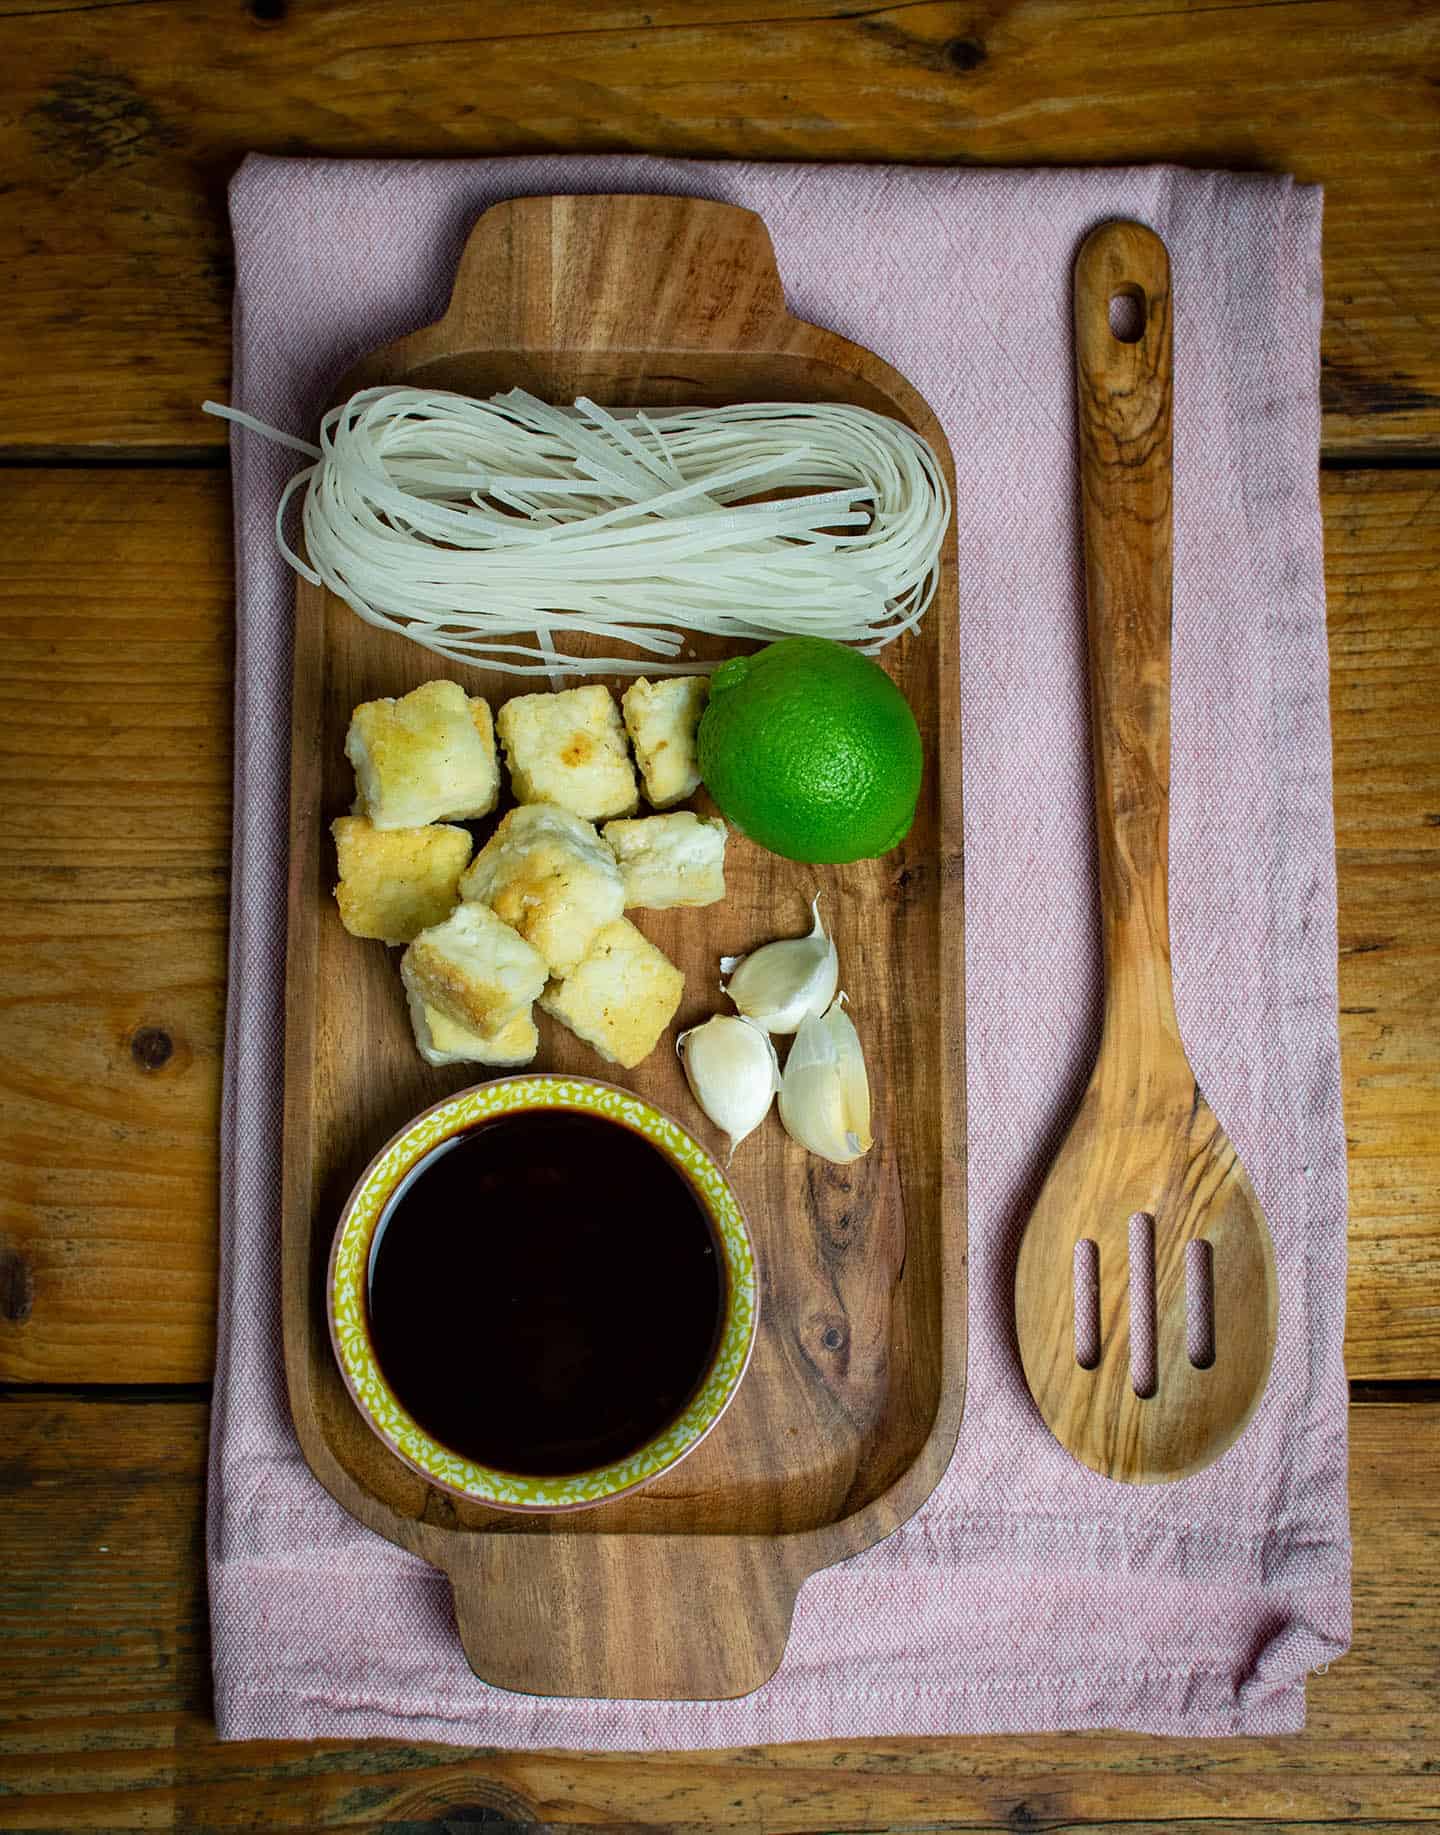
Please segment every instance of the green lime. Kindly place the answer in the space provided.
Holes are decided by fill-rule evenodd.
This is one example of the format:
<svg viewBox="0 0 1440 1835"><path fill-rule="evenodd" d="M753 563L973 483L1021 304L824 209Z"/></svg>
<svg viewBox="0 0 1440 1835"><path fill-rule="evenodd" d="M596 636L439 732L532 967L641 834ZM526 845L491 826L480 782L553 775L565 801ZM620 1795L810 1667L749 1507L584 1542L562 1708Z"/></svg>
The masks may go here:
<svg viewBox="0 0 1440 1835"><path fill-rule="evenodd" d="M704 782L724 816L749 837L779 855L802 862L840 863L879 856L899 844L912 825L922 776L922 743L911 708L888 674L875 661L840 643L818 638L785 638L751 655L729 659L712 674L710 701L698 729L699 766Z"/></svg>

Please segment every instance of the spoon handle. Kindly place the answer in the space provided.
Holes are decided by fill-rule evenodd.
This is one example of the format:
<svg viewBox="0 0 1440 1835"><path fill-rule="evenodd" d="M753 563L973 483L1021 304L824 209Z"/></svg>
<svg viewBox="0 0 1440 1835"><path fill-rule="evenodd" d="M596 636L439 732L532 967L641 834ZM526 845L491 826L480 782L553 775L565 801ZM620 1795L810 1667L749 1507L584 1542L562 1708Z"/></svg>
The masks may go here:
<svg viewBox="0 0 1440 1835"><path fill-rule="evenodd" d="M1114 220L1092 231L1079 252L1073 280L1081 484L1088 606L1089 663L1106 992L1106 1022L1149 1033L1156 1023L1178 1041L1171 984L1167 893L1172 579L1172 345L1170 271L1165 245L1153 231L1137 223Z"/></svg>

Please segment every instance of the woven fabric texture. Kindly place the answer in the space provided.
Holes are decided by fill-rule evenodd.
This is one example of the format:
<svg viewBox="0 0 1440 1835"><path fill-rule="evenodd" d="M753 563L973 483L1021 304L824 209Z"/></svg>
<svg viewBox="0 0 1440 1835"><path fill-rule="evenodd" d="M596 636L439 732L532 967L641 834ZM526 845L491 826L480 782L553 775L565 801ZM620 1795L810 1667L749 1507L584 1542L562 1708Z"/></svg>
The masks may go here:
<svg viewBox="0 0 1440 1835"><path fill-rule="evenodd" d="M280 1352L278 1199L292 579L273 549L274 500L296 456L235 432L238 604L235 872L224 1130L222 1301L210 1488L209 1553L217 1722L226 1737L384 1736L518 1747L688 1748L841 1736L1120 1727L1175 1733L1280 1733L1303 1724L1305 1675L1346 1648L1350 1616L1343 1338L1346 1176L1337 1043L1335 895L1324 591L1317 483L1320 193L1283 180L1163 168L1022 172L723 164L617 156L440 163L250 159L231 188L237 262L234 403L307 436L345 369L367 349L440 315L465 236L484 207L519 193L603 191L687 193L748 205L768 223L792 311L874 349L908 376L940 416L955 453L963 658L961 706L949 710L951 743L964 742L970 1149L970 1362L966 1414L950 1472L918 1515L882 1545L807 1582L780 1672L749 1699L715 1704L541 1700L490 1689L466 1667L444 1578L352 1521L313 1480L292 1436ZM1035 1414L1017 1360L1010 1307L1014 1257L1028 1206L1077 1100L1096 1045L1100 987L1070 331L1070 267L1084 233L1111 215L1150 222L1169 243L1175 280L1176 458L1172 921L1179 1018L1200 1081L1251 1174L1275 1236L1281 1306L1274 1378L1252 1426L1223 1460L1192 1480L1148 1489L1114 1485L1071 1462Z"/></svg>

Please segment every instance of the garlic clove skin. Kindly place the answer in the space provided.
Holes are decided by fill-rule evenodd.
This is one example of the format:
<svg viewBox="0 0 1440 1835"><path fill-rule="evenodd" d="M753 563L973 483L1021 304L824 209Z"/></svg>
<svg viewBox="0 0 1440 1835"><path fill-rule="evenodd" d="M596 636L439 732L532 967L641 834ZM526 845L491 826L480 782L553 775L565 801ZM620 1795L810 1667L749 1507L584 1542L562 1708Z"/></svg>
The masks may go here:
<svg viewBox="0 0 1440 1835"><path fill-rule="evenodd" d="M762 1123L782 1082L774 1046L764 1031L744 1018L718 1014L706 1022L679 1035L676 1047L693 1095L708 1119L728 1136L730 1160L739 1144Z"/></svg>
<svg viewBox="0 0 1440 1835"><path fill-rule="evenodd" d="M838 954L833 940L827 936L819 915L819 893L812 902L813 929L805 938L784 939L761 947L747 956L721 958L721 972L731 978L721 986L743 1016L773 1035L794 1035L807 1018L822 1016L834 1000L838 983Z"/></svg>
<svg viewBox="0 0 1440 1835"><path fill-rule="evenodd" d="M810 1151L836 1164L847 1164L861 1157L872 1145L869 1084L859 1037L844 1007L842 993L823 1016L810 1016L799 1028L787 1060L779 1097L780 1117L788 1133Z"/></svg>

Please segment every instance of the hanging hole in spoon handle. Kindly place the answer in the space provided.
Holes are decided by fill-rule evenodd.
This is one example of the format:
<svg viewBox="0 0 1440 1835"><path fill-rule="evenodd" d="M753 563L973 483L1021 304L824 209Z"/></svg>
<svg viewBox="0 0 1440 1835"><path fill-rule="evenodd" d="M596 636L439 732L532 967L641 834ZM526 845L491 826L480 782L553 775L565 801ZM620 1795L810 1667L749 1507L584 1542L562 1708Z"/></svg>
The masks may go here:
<svg viewBox="0 0 1440 1835"><path fill-rule="evenodd" d="M1146 327L1147 303L1144 293L1139 287L1125 282L1112 295L1109 302L1108 320L1113 337L1123 343L1136 343L1143 335Z"/></svg>

